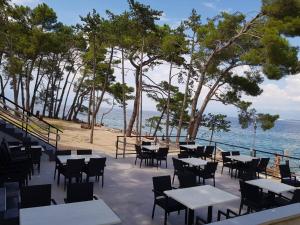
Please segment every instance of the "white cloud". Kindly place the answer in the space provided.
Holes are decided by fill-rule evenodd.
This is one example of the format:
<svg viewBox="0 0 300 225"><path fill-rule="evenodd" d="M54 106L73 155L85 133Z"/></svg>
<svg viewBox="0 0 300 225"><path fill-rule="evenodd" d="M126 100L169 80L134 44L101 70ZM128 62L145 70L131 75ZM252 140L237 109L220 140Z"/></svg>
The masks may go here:
<svg viewBox="0 0 300 225"><path fill-rule="evenodd" d="M211 2L204 2L203 5L208 8L212 9L216 9L217 8L215 4Z"/></svg>
<svg viewBox="0 0 300 225"><path fill-rule="evenodd" d="M34 6L40 3L40 0L12 0L11 2L14 4L21 5Z"/></svg>
<svg viewBox="0 0 300 225"><path fill-rule="evenodd" d="M264 91L261 96L254 98L246 98L253 102L253 106L259 110L257 111L269 112L275 114L279 114L285 118L299 118L300 108L299 109L300 101L300 74L292 76L288 76L281 81L276 82L272 82L268 81L261 85L261 87Z"/></svg>

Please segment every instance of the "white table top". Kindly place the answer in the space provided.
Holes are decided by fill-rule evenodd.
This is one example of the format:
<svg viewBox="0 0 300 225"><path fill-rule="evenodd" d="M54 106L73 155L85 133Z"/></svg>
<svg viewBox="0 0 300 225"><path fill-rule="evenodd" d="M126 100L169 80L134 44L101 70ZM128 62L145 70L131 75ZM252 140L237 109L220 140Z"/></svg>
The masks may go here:
<svg viewBox="0 0 300 225"><path fill-rule="evenodd" d="M155 151L159 149L159 145L142 145L142 147L141 145L142 149L146 149L150 151Z"/></svg>
<svg viewBox="0 0 300 225"><path fill-rule="evenodd" d="M253 213L221 221L212 223L209 225L236 225L240 224L245 225L258 225L277 224L277 222L281 222L280 224L286 224L282 222L286 220L289 219L296 218L300 216L300 203L295 203L297 204L293 204L281 207L265 210L258 212ZM293 223L288 223L291 224Z"/></svg>
<svg viewBox="0 0 300 225"><path fill-rule="evenodd" d="M121 222L120 218L109 208L103 200L92 200L94 201L89 201L73 203L47 206L31 208L20 209L20 225L105 225L120 224Z"/></svg>
<svg viewBox="0 0 300 225"><path fill-rule="evenodd" d="M196 148L202 145L191 144L187 144L185 145L179 145L182 147L193 150L194 149L198 149Z"/></svg>
<svg viewBox="0 0 300 225"><path fill-rule="evenodd" d="M200 186L188 188L176 189L164 192L166 195L174 199L184 205L188 208L193 210L204 207L212 206L214 205L232 201L239 200L240 198L236 196L224 191L209 185L203 185L205 186Z"/></svg>
<svg viewBox="0 0 300 225"><path fill-rule="evenodd" d="M253 185L254 185L263 189L265 189L274 193L279 194L286 192L295 190L296 188L292 186L286 184L280 183L282 182L275 181L271 179L258 179L254 180L246 181L246 183Z"/></svg>
<svg viewBox="0 0 300 225"><path fill-rule="evenodd" d="M227 158L238 161L243 162L243 163L252 161L253 159L257 159L257 157L254 157L246 155L238 155L234 156L226 156Z"/></svg>
<svg viewBox="0 0 300 225"><path fill-rule="evenodd" d="M94 154L90 155L78 155L72 154L70 155L59 155L57 156L59 160L62 164L66 164L68 159L83 159L83 158L85 159L85 163L88 163L91 157L92 158L103 158L102 156Z"/></svg>
<svg viewBox="0 0 300 225"><path fill-rule="evenodd" d="M207 163L207 161L199 158L180 158L178 159L193 166L205 166Z"/></svg>

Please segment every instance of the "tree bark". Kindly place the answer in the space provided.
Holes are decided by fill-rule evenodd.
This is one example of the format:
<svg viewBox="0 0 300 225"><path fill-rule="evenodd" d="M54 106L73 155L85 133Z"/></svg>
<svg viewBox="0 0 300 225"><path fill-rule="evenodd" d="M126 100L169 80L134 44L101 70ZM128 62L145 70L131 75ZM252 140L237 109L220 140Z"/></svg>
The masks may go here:
<svg viewBox="0 0 300 225"><path fill-rule="evenodd" d="M122 92L122 97L123 113L123 134L125 137L126 133L127 124L126 109L126 99L125 82L125 69L124 60L125 62L124 57L124 50L123 47L121 52L122 54L122 84L123 85ZM125 139L124 142L125 144Z"/></svg>
<svg viewBox="0 0 300 225"><path fill-rule="evenodd" d="M74 81L77 73L81 66L76 70L76 72L74 74L70 84L68 88L67 94L65 100L63 110L62 119L66 119L66 114L65 116L66 109L67 101L69 97L70 91Z"/></svg>
<svg viewBox="0 0 300 225"><path fill-rule="evenodd" d="M153 134L153 137L155 137L161 122L166 110L166 107L164 107L160 117L157 123L155 130Z"/></svg>
<svg viewBox="0 0 300 225"><path fill-rule="evenodd" d="M169 127L170 111L170 98L171 86L170 88L171 84L172 74L172 70L173 62L171 62L170 64L169 77L168 84L168 88L167 105L167 111L166 128L166 138L168 144L169 142Z"/></svg>
<svg viewBox="0 0 300 225"><path fill-rule="evenodd" d="M78 86L77 89L76 93L74 97L72 105L70 107L68 115L68 119L69 121L72 120L73 115L76 103L77 103L78 98L80 91L81 88L84 80L86 76L86 74L83 74L82 78L81 78Z"/></svg>
<svg viewBox="0 0 300 225"><path fill-rule="evenodd" d="M176 142L179 142L179 138L180 139L183 122L184 116L184 111L185 111L188 94L189 89L189 85L192 72L193 67L192 65L193 61L193 57L195 46L195 42L196 32L193 33L192 42L190 58L189 69L186 83L184 97L181 109L179 121L178 127L177 134Z"/></svg>
<svg viewBox="0 0 300 225"><path fill-rule="evenodd" d="M34 89L32 95L31 104L30 109L31 113L34 113L34 108L37 92L39 85L43 76L40 79L40 73L41 65L43 58L43 56L41 56L38 64L38 68L35 81Z"/></svg>
<svg viewBox="0 0 300 225"><path fill-rule="evenodd" d="M139 84L139 69L136 69L135 76L135 86L136 84L135 96L133 110L126 132L126 136L131 136L132 131L135 120L137 116L138 106L138 102L140 98L140 92L138 88Z"/></svg>
<svg viewBox="0 0 300 225"><path fill-rule="evenodd" d="M69 77L74 66L74 63L72 63L70 71L68 73L64 84L62 90L60 97L58 101L58 105L57 105L55 114L55 118L58 118L59 116L59 114L61 106L65 92L66 87L69 79ZM58 96L58 91L57 94Z"/></svg>

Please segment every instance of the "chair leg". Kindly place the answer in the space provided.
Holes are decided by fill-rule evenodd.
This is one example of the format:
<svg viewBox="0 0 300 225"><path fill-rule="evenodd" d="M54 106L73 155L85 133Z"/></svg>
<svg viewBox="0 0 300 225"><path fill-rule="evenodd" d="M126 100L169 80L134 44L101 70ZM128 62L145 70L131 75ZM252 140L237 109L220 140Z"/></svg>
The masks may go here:
<svg viewBox="0 0 300 225"><path fill-rule="evenodd" d="M174 172L172 180L172 184L174 184L175 174L175 172Z"/></svg>
<svg viewBox="0 0 300 225"><path fill-rule="evenodd" d="M142 164L143 159L141 159L140 164L140 169Z"/></svg>
<svg viewBox="0 0 300 225"><path fill-rule="evenodd" d="M55 166L54 177L54 181L56 177L56 172L57 168Z"/></svg>
<svg viewBox="0 0 300 225"><path fill-rule="evenodd" d="M167 225L167 219L168 215L167 211L165 211L164 224L165 225Z"/></svg>
<svg viewBox="0 0 300 225"><path fill-rule="evenodd" d="M241 199L239 210L239 215L241 215L241 213L243 206L243 201Z"/></svg>
<svg viewBox="0 0 300 225"><path fill-rule="evenodd" d="M222 166L221 173L222 174L223 174L223 170L224 166Z"/></svg>
<svg viewBox="0 0 300 225"><path fill-rule="evenodd" d="M137 161L137 156L135 160L135 166Z"/></svg>
<svg viewBox="0 0 300 225"><path fill-rule="evenodd" d="M60 173L58 171L57 184L58 186L60 183Z"/></svg>
<svg viewBox="0 0 300 225"><path fill-rule="evenodd" d="M213 182L215 188L215 177L213 177Z"/></svg>
<svg viewBox="0 0 300 225"><path fill-rule="evenodd" d="M167 167L167 158L166 160L166 169Z"/></svg>
<svg viewBox="0 0 300 225"><path fill-rule="evenodd" d="M104 185L104 173L102 176L102 189Z"/></svg>
<svg viewBox="0 0 300 225"><path fill-rule="evenodd" d="M155 208L156 205L154 201L152 213L152 220L154 218Z"/></svg>

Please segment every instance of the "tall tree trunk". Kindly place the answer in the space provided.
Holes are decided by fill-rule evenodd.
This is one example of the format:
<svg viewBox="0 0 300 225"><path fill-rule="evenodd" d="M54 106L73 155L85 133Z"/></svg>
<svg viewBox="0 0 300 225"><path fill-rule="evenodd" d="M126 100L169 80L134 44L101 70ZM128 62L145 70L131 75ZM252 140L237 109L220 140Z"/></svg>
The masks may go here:
<svg viewBox="0 0 300 225"><path fill-rule="evenodd" d="M139 117L140 115L139 122L139 126L140 128L139 135L142 135L142 130L143 114L142 99L143 95L142 97L143 89L142 85L143 69L143 65L144 51L145 39L143 36L142 43L141 54L140 73L139 87L140 91L140 99L139 103L140 109ZM141 142L141 136L139 139L139 142Z"/></svg>
<svg viewBox="0 0 300 225"><path fill-rule="evenodd" d="M42 115L43 116L45 116L46 112L46 109L50 107L48 105L49 91L51 79L51 75L49 76L48 77L48 81L46 89L46 94L44 104Z"/></svg>
<svg viewBox="0 0 300 225"><path fill-rule="evenodd" d="M37 58L34 58L31 63L30 67L26 74L25 86L26 90L26 105L25 109L29 111L30 109L30 83L32 75L32 73L36 59Z"/></svg>
<svg viewBox="0 0 300 225"><path fill-rule="evenodd" d="M130 119L128 125L126 132L126 136L131 136L132 131L133 127L134 124L137 116L138 108L138 102L140 98L140 92L138 88L139 84L139 69L136 69L135 76L135 83L136 87L135 92L135 96L133 108L132 114Z"/></svg>
<svg viewBox="0 0 300 225"><path fill-rule="evenodd" d="M184 112L186 108L186 104L188 95L190 79L192 74L193 66L193 57L195 46L196 31L195 33L194 31L192 39L191 51L190 58L189 69L188 73L187 78L185 89L184 98L182 104L179 121L177 133L176 143L177 141L178 143L181 135L182 125L183 127Z"/></svg>
<svg viewBox="0 0 300 225"><path fill-rule="evenodd" d="M95 88L96 70L96 44L95 46L96 39L96 35L94 32L93 39L93 78L92 95L92 103L93 101L92 109L92 113L91 130L90 139L90 143L93 144L94 129L95 123L95 119L96 103Z"/></svg>
<svg viewBox="0 0 300 225"><path fill-rule="evenodd" d="M86 76L85 72L80 80L79 84L77 88L77 90L74 97L72 105L70 107L68 114L68 120L72 120L73 116L73 115L75 108L78 98L83 82Z"/></svg>
<svg viewBox="0 0 300 225"><path fill-rule="evenodd" d="M190 139L193 140L196 138L200 124L201 123L204 112L209 102L217 90L220 82L224 75L225 74L228 72L229 68L221 75L220 75L216 81L207 94L203 102L199 111L197 112L194 125L193 128L189 134L190 135Z"/></svg>
<svg viewBox="0 0 300 225"><path fill-rule="evenodd" d="M58 101L58 105L57 105L55 114L55 118L58 118L59 116L59 114L61 106L65 92L65 91L69 78L70 75L74 65L74 63L72 63L71 68L67 75L65 82L63 86L59 100L56 101ZM58 93L57 94L58 96Z"/></svg>
<svg viewBox="0 0 300 225"><path fill-rule="evenodd" d="M190 119L188 129L188 134L191 134L194 128L196 118L196 113L198 101L201 93L204 82L204 77L205 77L203 73L201 73L197 88L195 93L194 96L191 106Z"/></svg>
<svg viewBox="0 0 300 225"><path fill-rule="evenodd" d="M22 76L20 76L19 81L19 85L21 92L21 97L22 107L26 109L25 106L25 97L24 90L24 86L22 78Z"/></svg>
<svg viewBox="0 0 300 225"><path fill-rule="evenodd" d="M155 137L161 122L166 110L166 105L163 109L163 110L160 117L158 121L155 129L153 135L153 137Z"/></svg>
<svg viewBox="0 0 300 225"><path fill-rule="evenodd" d="M124 57L124 50L122 47L122 53L121 51L122 55L122 85L123 85L122 92L122 97L123 113L123 132L124 138L125 138L126 132L127 123L126 110L126 97L125 84L126 86L125 81L125 69L124 60L125 62ZM124 140L125 143L125 139L124 139Z"/></svg>
<svg viewBox="0 0 300 225"><path fill-rule="evenodd" d="M84 92L80 95L82 96L79 96L78 100L74 109L74 111L73 115L72 120L75 121L77 120L77 116L80 110L83 103L84 98L85 94Z"/></svg>
<svg viewBox="0 0 300 225"><path fill-rule="evenodd" d="M43 61L43 56L41 56L38 64L38 68L35 81L34 89L32 93L32 96L30 109L31 113L34 113L34 108L37 92L38 88L42 78L43 78L43 75L40 79L40 74L42 59Z"/></svg>
<svg viewBox="0 0 300 225"><path fill-rule="evenodd" d="M67 94L65 100L63 110L62 119L66 119L66 114L65 116L67 102L69 97L70 91L74 81L77 73L81 66L78 68L77 68L76 72L74 74L70 84L68 88Z"/></svg>
<svg viewBox="0 0 300 225"><path fill-rule="evenodd" d="M91 116L93 104L92 102L93 100L93 89L91 89L90 92L89 102L88 111L88 118L87 122L90 127L91 125Z"/></svg>
<svg viewBox="0 0 300 225"><path fill-rule="evenodd" d="M170 112L170 102L171 86L172 72L173 62L170 63L169 77L168 84L168 88L167 105L167 111L166 128L166 138L168 144L169 142L169 128Z"/></svg>

